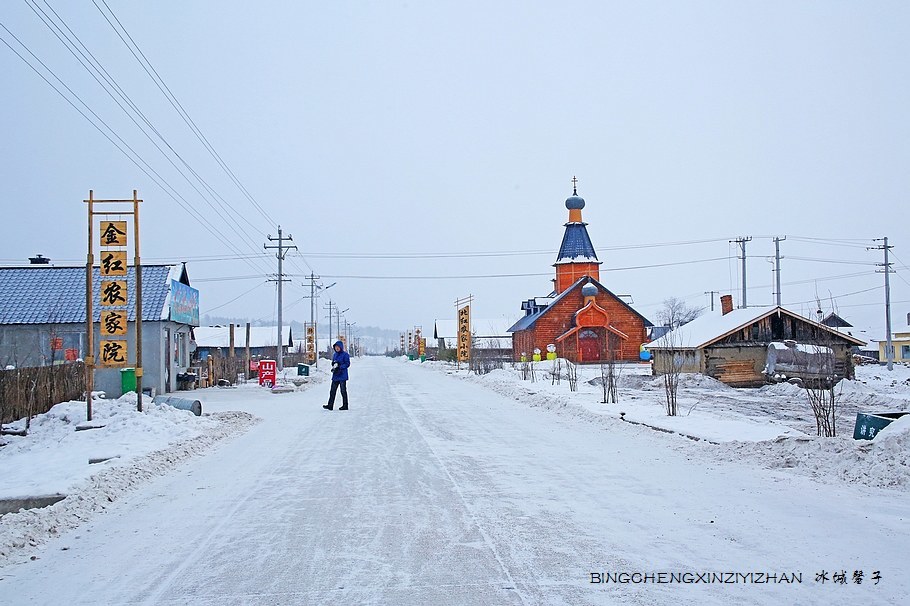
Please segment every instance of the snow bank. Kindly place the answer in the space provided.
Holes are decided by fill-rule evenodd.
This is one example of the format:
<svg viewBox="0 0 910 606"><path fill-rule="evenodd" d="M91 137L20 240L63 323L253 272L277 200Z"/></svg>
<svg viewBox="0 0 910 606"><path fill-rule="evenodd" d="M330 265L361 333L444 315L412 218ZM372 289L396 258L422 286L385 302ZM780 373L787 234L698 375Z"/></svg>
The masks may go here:
<svg viewBox="0 0 910 606"><path fill-rule="evenodd" d="M0 448L0 466L4 471L0 481L0 498L17 498L58 493L68 495L65 499L49 507L21 511L0 516L0 565L18 550L42 543L47 538L80 524L93 512L102 510L124 493L153 477L163 475L190 457L204 453L220 440L246 430L258 420L245 412L224 412L196 417L191 412L145 401L146 413L136 411L136 394L129 394L117 400L96 400L93 406L93 429L76 431L77 425L85 426L85 403L77 401L59 404L33 419L27 437L6 436L6 445ZM106 459L103 463L89 464L90 460Z"/></svg>

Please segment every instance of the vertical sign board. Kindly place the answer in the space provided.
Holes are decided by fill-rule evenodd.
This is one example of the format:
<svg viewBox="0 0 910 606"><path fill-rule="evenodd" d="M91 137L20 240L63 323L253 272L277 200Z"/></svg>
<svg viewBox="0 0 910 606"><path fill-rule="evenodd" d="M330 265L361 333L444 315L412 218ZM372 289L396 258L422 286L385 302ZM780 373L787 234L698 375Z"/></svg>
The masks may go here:
<svg viewBox="0 0 910 606"><path fill-rule="evenodd" d="M259 377L259 385L270 388L274 386L276 381L277 367L277 360L260 360L258 365Z"/></svg>
<svg viewBox="0 0 910 606"><path fill-rule="evenodd" d="M308 362L311 363L315 362L315 330L313 325L308 323L306 326L306 357Z"/></svg>
<svg viewBox="0 0 910 606"><path fill-rule="evenodd" d="M127 252L114 247L127 247L127 221L101 221L99 230L100 258L99 272L101 277L100 292L101 315L99 353L99 362L101 367L112 368L128 366L128 341L122 338L126 333L128 296L127 276Z"/></svg>
<svg viewBox="0 0 910 606"><path fill-rule="evenodd" d="M127 330L129 295L127 273L128 222L124 220L100 220L98 234L95 230L95 216L132 215L134 263L135 274L132 285L135 309L135 369L137 400L137 410L142 412L142 347L141 339L142 307L142 276L139 249L139 200L134 189L132 199L95 199L91 189L86 201L88 213L88 231L86 269L86 337L84 358L85 364L86 402L87 420L92 420L92 393L94 389L94 372L97 367L113 368L128 366L129 344L126 338ZM98 356L94 354L96 347L94 336L94 298L97 293L101 308L100 312ZM97 269L101 279L100 292L96 293L93 278L95 267L94 246L100 246ZM131 205L132 210L96 210L98 204ZM66 350L66 360L76 359L79 350Z"/></svg>
<svg viewBox="0 0 910 606"><path fill-rule="evenodd" d="M458 309L458 345L457 354L459 362L466 362L470 360L471 340L470 315L470 306L466 305Z"/></svg>

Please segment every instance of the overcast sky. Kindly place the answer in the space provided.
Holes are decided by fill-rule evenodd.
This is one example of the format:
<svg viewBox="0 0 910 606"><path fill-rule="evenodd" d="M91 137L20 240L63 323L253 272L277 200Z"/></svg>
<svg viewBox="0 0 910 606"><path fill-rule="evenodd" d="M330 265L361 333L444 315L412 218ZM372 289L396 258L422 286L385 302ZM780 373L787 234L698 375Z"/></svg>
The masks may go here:
<svg viewBox="0 0 910 606"><path fill-rule="evenodd" d="M99 197L128 197L138 188L142 206L142 256L146 262L186 260L192 285L200 289L202 313L271 320L275 315L275 259L261 248L279 222L300 250L288 255L285 318L309 320L304 274L314 271L333 287L320 302L337 301L351 322L401 330L418 324L430 333L434 318L454 317L454 299L473 293L476 317L519 316L521 299L548 294L574 174L587 205L583 215L601 261L604 286L634 298L636 308L653 321L663 300L674 295L694 306L708 306L708 291L740 293L737 236L753 236L747 247L748 305L772 304L774 236L788 236L781 244L783 301L796 311L814 310L816 297L859 326L884 327L882 255L872 238L890 236L897 273L892 278L894 329L905 331L910 304L908 221L910 3L894 2L278 2L161 0L154 2L9 0L0 9L0 36L76 102L12 36L17 37L161 176L164 187L145 174L5 45L0 43L3 207L6 219L0 226L0 263L11 264L39 252L59 263L84 263L87 190ZM64 21L163 138L161 153L43 23L39 11ZM97 7L116 17L250 196L243 194L172 107Z"/></svg>

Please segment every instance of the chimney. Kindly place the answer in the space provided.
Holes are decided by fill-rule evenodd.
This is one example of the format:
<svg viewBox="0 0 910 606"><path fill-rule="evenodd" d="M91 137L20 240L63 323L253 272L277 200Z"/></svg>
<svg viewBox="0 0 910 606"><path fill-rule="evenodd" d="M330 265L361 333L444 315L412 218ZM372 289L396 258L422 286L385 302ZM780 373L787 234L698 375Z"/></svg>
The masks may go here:
<svg viewBox="0 0 910 606"><path fill-rule="evenodd" d="M727 294L720 297L722 315L725 315L733 311L733 300L732 295Z"/></svg>
<svg viewBox="0 0 910 606"><path fill-rule="evenodd" d="M38 254L34 257L29 257L30 264L35 265L46 265L50 263L51 259L47 258L40 254Z"/></svg>

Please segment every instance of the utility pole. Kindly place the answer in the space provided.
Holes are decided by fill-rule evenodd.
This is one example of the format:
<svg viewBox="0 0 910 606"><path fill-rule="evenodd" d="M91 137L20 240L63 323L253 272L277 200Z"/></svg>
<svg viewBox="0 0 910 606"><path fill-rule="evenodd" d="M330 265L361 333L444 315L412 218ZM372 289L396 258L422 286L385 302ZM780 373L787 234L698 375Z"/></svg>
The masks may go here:
<svg viewBox="0 0 910 606"><path fill-rule="evenodd" d="M752 240L752 236L749 237L741 237L730 242L735 242L741 246L742 256L742 293L741 308L747 308L747 291L746 268L746 243Z"/></svg>
<svg viewBox="0 0 910 606"><path fill-rule="evenodd" d="M279 224L277 239L267 235L267 239L271 242L278 242L278 245L272 245L264 244L264 249L277 249L278 269L278 275L277 279L278 287L278 309L277 313L278 327L277 331L278 335L277 358L277 370L281 371L283 368L283 359L282 314L283 310L282 293L283 282L290 280L284 278L283 273L282 264L288 250L292 249L297 250L296 244L285 245L285 242L292 242L293 238L289 233L287 237L282 236L282 230Z"/></svg>
<svg viewBox="0 0 910 606"><path fill-rule="evenodd" d="M710 309L712 313L715 309L714 304L714 295L719 294L718 291L706 291L703 293L710 296Z"/></svg>
<svg viewBox="0 0 910 606"><path fill-rule="evenodd" d="M786 236L782 237L777 237L773 238L775 245L775 260L776 304L779 308L781 305L781 280L780 258L781 260L780 251L780 243L782 240L786 240Z"/></svg>
<svg viewBox="0 0 910 606"><path fill-rule="evenodd" d="M877 273L884 273L886 324L886 352L887 368L889 371L893 370L894 349L893 345L892 336L890 296L890 279L889 274L892 273L891 267L892 263L889 260L889 250L894 247L888 245L888 237L873 240L883 242L881 246L867 248L867 250L884 250L884 262L880 265L884 270L877 270Z"/></svg>

